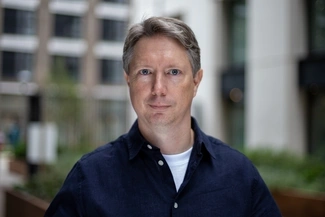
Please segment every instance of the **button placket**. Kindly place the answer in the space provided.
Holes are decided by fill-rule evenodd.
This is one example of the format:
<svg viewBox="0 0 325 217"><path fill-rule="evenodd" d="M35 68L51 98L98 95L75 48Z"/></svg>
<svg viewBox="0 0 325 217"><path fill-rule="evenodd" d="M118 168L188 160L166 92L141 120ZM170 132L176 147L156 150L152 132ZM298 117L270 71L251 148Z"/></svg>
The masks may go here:
<svg viewBox="0 0 325 217"><path fill-rule="evenodd" d="M158 163L158 165L163 166L164 164L165 163L161 160L159 160Z"/></svg>

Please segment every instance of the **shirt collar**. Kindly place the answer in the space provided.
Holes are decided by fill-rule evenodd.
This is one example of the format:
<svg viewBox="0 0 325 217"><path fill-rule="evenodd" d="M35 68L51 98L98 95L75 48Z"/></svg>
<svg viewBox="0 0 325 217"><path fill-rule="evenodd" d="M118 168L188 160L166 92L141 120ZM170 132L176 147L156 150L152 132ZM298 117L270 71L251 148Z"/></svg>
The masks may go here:
<svg viewBox="0 0 325 217"><path fill-rule="evenodd" d="M139 129L138 124L138 120L136 120L132 126L130 130L126 136L126 139L129 152L129 160L132 160L140 151L143 146L149 144L149 143L142 135ZM192 116L191 121L191 126L193 130L195 135L195 139L193 149L195 149L197 153L202 153L204 148L207 150L210 155L214 158L216 158L215 150L214 152L209 139L209 136L202 132L198 125L196 120Z"/></svg>

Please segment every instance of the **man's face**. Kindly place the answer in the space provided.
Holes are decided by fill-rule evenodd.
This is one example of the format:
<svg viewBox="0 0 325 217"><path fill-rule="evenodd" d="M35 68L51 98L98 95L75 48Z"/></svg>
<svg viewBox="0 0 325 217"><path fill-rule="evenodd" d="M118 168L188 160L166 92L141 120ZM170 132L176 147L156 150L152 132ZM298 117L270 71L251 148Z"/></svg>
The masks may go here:
<svg viewBox="0 0 325 217"><path fill-rule="evenodd" d="M150 37L144 37L139 40L135 46L133 58L129 66L129 75L125 74L125 78L129 86L131 101L137 115L138 119L140 125L168 127L171 124L182 124L190 118L191 112L190 112L192 100L196 94L198 86L202 77L202 70L200 70L194 78L193 75L191 65L185 49L177 40L161 35Z"/></svg>

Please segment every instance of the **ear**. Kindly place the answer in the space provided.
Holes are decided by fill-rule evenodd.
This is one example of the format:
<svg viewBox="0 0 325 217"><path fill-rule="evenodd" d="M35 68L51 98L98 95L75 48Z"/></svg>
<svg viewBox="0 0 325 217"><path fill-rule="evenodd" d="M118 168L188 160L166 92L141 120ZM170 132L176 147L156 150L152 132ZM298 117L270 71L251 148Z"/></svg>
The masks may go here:
<svg viewBox="0 0 325 217"><path fill-rule="evenodd" d="M124 78L126 82L128 85L129 87L129 76L124 70Z"/></svg>
<svg viewBox="0 0 325 217"><path fill-rule="evenodd" d="M198 89L198 88L203 76L203 71L201 68L196 74L194 77L193 82L194 80L194 95L195 97Z"/></svg>

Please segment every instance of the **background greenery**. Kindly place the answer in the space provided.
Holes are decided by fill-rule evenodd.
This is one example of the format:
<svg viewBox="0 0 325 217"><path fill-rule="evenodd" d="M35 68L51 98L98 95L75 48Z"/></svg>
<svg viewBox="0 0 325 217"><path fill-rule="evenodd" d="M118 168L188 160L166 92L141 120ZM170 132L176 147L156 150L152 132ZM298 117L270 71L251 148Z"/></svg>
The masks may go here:
<svg viewBox="0 0 325 217"><path fill-rule="evenodd" d="M268 150L262 149L257 150L252 150L244 151L245 155L252 161L259 171L264 180L270 189L281 189L292 188L299 189L303 191L308 191L325 192L325 159L317 156L308 156L302 157L296 156L287 152L279 152Z"/></svg>
<svg viewBox="0 0 325 217"><path fill-rule="evenodd" d="M60 149L57 162L55 164L51 165L42 166L37 174L32 177L23 185L16 186L17 189L25 191L33 195L49 202L50 202L59 190L63 183L67 175L72 168L75 163L80 159L83 154L90 151L89 148L83 148L77 147Z"/></svg>
<svg viewBox="0 0 325 217"><path fill-rule="evenodd" d="M304 157L299 157L286 152L278 152L262 149L257 150L248 150L242 151L254 164L256 166L264 180L271 190L278 189L298 189L302 191L315 192L321 192L325 193L325 162L323 159L312 156ZM69 148L60 149L58 159L56 164L46 166L23 186L18 186L18 188L50 202L55 195L59 190L65 179L68 173L78 159L85 153L90 151L90 147L84 146L67 147Z"/></svg>

